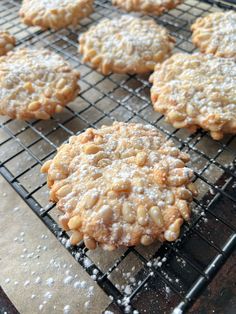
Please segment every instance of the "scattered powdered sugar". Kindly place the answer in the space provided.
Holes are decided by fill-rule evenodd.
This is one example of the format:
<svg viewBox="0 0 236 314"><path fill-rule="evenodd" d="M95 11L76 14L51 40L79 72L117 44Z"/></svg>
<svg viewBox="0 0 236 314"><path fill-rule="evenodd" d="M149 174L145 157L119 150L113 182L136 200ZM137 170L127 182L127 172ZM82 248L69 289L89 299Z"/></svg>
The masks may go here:
<svg viewBox="0 0 236 314"><path fill-rule="evenodd" d="M175 308L171 314L182 314L183 312L181 309L177 308Z"/></svg>
<svg viewBox="0 0 236 314"><path fill-rule="evenodd" d="M63 281L65 285L66 284L71 284L74 279L72 276L69 276L65 277Z"/></svg>
<svg viewBox="0 0 236 314"><path fill-rule="evenodd" d="M91 280L88 281L80 279L80 275L73 270L73 265L64 262L57 256L53 256L45 267L53 273L54 277L45 277L44 270L41 270L41 262L33 262L34 258L35 257L43 259L45 252L44 247L45 241L48 241L48 234L41 234L39 241L32 252L29 252L29 248L26 247L27 241L22 242L18 240L28 237L25 232L21 230L16 244L22 246L23 258L24 262L21 263L22 270L21 273L22 278L18 281L12 281L10 277L5 279L4 284L8 285L12 284L16 289L18 285L26 289L30 289L31 294L28 297L33 300L37 307L39 312L43 311L47 312L49 307L52 307L58 311L62 311L64 313L74 313L74 311L81 311L85 313L89 312L94 301L95 295L95 287L91 284ZM57 291L61 284L62 285L73 291L73 295L81 294L85 303L83 308L81 310L81 305L69 304L64 304L62 308L57 305L53 305L53 302L56 302ZM88 268L91 264L90 260L85 258L85 263ZM93 270L93 276L97 277L99 271L96 269ZM31 260L33 263L33 271L31 267ZM61 279L61 274L63 275Z"/></svg>
<svg viewBox="0 0 236 314"><path fill-rule="evenodd" d="M63 313L66 314L70 313L71 309L71 306L70 305L66 305L63 310Z"/></svg>
<svg viewBox="0 0 236 314"><path fill-rule="evenodd" d="M46 280L46 284L50 287L52 287L53 286L55 282L53 278L51 277Z"/></svg>

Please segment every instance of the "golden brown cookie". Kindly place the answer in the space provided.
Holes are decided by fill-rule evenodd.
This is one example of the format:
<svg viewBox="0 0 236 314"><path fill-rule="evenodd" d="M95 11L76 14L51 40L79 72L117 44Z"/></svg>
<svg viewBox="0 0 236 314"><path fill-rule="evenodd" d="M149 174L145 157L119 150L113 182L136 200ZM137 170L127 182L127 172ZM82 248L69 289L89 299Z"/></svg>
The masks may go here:
<svg viewBox="0 0 236 314"><path fill-rule="evenodd" d="M60 112L66 104L77 96L79 89L78 83L79 73L71 68L69 64L59 55L48 50L42 49L37 50L27 49L23 49L13 52L9 52L7 55L0 58L0 114L9 116L13 118L26 120L31 119L47 119L56 112Z"/></svg>
<svg viewBox="0 0 236 314"><path fill-rule="evenodd" d="M106 75L112 72L117 73L143 73L152 71L156 62L161 62L170 55L175 41L164 27L157 25L153 19L147 19L139 18L128 15L124 15L121 17L111 19L113 20L104 19L95 26L93 26L85 33L80 36L79 42L80 44L79 51L83 56L83 62L90 62L93 67L97 69L105 75Z"/></svg>
<svg viewBox="0 0 236 314"><path fill-rule="evenodd" d="M78 136L74 136L69 139L69 143L61 146L53 160L46 161L41 171L48 174L47 181L50 188L50 197L52 201L57 202L57 207L65 214L59 218L64 230L71 230L72 234L70 240L72 244L76 244L83 239L86 245L90 250L96 248L97 244L108 250L112 250L121 246L129 246L141 244L148 245L157 239L162 240L173 241L178 238L183 219L188 220L190 215L189 204L196 193L194 186L191 180L194 172L185 166L189 158L188 154L179 151L172 142L168 140L152 126L132 123L115 123L111 126L104 126L98 130L90 128Z"/></svg>
<svg viewBox="0 0 236 314"><path fill-rule="evenodd" d="M80 20L90 15L93 11L93 0L29 0L23 0L22 6L19 13L21 18L22 22L30 26L38 26L44 29L50 28L53 29L60 29L72 25L77 25Z"/></svg>
<svg viewBox="0 0 236 314"><path fill-rule="evenodd" d="M191 28L193 32L192 39L193 43L198 47L201 52L205 53L209 53L219 57L236 57L236 12L232 11L226 12L219 12L210 14L204 17L198 18Z"/></svg>
<svg viewBox="0 0 236 314"><path fill-rule="evenodd" d="M194 132L199 126L206 130L210 131L212 138L218 140L222 138L225 133L236 134L236 64L234 59L219 58L210 55L195 54L191 55L179 53L172 56L162 64L157 65L154 72L150 78L153 85L151 89L151 98L155 110L165 115L167 121L172 124L175 128L188 128Z"/></svg>
<svg viewBox="0 0 236 314"><path fill-rule="evenodd" d="M128 12L132 11L136 11L148 14L159 15L163 14L166 11L170 10L174 8L181 3L182 3L182 0L112 0L112 4Z"/></svg>
<svg viewBox="0 0 236 314"><path fill-rule="evenodd" d="M0 31L0 56L2 56L6 54L11 50L14 48L15 44L15 40L14 36L12 36L9 32L5 31Z"/></svg>

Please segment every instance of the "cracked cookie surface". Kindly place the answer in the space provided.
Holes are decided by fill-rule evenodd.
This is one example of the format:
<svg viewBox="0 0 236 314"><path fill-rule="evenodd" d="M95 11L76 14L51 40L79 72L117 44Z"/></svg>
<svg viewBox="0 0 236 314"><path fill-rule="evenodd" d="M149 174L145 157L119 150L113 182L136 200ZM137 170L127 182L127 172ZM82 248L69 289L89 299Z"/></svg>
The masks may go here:
<svg viewBox="0 0 236 314"><path fill-rule="evenodd" d="M193 32L192 39L193 43L197 46L202 53L208 53L213 54L220 57L232 57L236 58L236 12L232 11L222 12L213 13L204 17L198 18L195 23L190 27Z"/></svg>
<svg viewBox="0 0 236 314"><path fill-rule="evenodd" d="M71 230L72 234L70 240L72 244L76 244L83 239L88 249L93 249L100 244L104 249L112 250L122 246L129 246L141 244L148 245L157 240L175 241L178 237L183 220L188 220L190 215L189 204L196 193L196 189L191 181L194 172L185 166L189 158L188 154L180 151L154 127L140 124L115 122L112 126L104 126L98 130L90 128L78 136L71 137L68 144L62 145L53 159L46 162L40 171L47 173L47 180L50 191L50 197L52 201L57 202L57 207L65 214L59 218L64 230Z"/></svg>
<svg viewBox="0 0 236 314"><path fill-rule="evenodd" d="M224 133L236 134L236 64L234 59L215 57L211 55L195 54L191 55L179 53L172 56L162 64L157 64L154 72L149 79L153 84L151 91L151 98L155 110L165 115L167 121L172 124L175 128L188 128L193 131L200 127L210 132L213 139L219 140L223 137Z"/></svg>
<svg viewBox="0 0 236 314"><path fill-rule="evenodd" d="M105 19L100 22L81 35L79 41L80 44L79 51L83 56L83 62L90 62L92 66L97 69L105 75L106 75L112 72L117 73L143 73L152 71L157 62L161 62L170 56L175 40L169 35L168 31L164 27L157 25L153 19L149 19L139 18L127 15L123 15L123 16L109 20L110 19Z"/></svg>
<svg viewBox="0 0 236 314"><path fill-rule="evenodd" d="M79 73L71 68L69 64L59 55L46 49L32 50L34 49L22 49L10 53L0 58L0 115L7 115L12 118L25 120L34 119L48 119L56 112L61 112L64 106L71 101L77 96L79 89L78 83Z"/></svg>
<svg viewBox="0 0 236 314"><path fill-rule="evenodd" d="M182 0L112 0L112 4L128 12L133 11L141 12L143 13L156 15L160 15L164 13L166 11L170 10L174 8L181 3L182 3Z"/></svg>
<svg viewBox="0 0 236 314"><path fill-rule="evenodd" d="M90 15L93 11L93 0L34 0L23 0L21 8L19 14L21 18L22 22L30 26L38 26L44 29L60 29L69 26L73 25L74 26L78 24L80 20Z"/></svg>

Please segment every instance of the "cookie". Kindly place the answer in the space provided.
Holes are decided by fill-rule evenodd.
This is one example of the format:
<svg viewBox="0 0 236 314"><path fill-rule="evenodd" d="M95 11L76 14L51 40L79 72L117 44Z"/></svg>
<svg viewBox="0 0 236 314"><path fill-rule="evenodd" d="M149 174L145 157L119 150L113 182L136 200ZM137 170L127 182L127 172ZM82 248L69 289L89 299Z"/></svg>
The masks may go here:
<svg viewBox="0 0 236 314"><path fill-rule="evenodd" d="M153 19L147 19L139 18L127 15L123 15L123 16L111 19L103 19L100 23L95 26L93 26L86 32L80 36L79 42L80 44L79 51L83 56L83 62L90 62L92 66L97 69L105 75L106 75L112 72L117 73L143 73L152 71L157 62L161 62L170 55L175 41L164 27L157 25Z"/></svg>
<svg viewBox="0 0 236 314"><path fill-rule="evenodd" d="M190 27L193 32L192 39L193 43L197 46L202 53L209 53L219 57L236 57L236 12L232 11L222 12L213 13L201 18L198 18L195 23Z"/></svg>
<svg viewBox="0 0 236 314"><path fill-rule="evenodd" d="M164 13L166 11L170 10L174 8L182 2L182 0L112 0L112 4L128 12L133 11L141 12L147 14L160 15Z"/></svg>
<svg viewBox="0 0 236 314"><path fill-rule="evenodd" d="M61 112L63 108L66 104L77 96L79 89L78 83L79 73L71 68L69 64L59 55L48 50L42 49L35 50L27 49L22 49L14 52L9 52L7 55L0 58L0 114L9 116L13 118L26 120L31 119L47 119L56 112Z"/></svg>
<svg viewBox="0 0 236 314"><path fill-rule="evenodd" d="M94 249L98 245L108 250L113 250L121 246L131 246L140 244L149 245L155 240L162 240L173 241L177 239L184 219L188 220L190 215L189 204L196 193L195 186L190 182L194 172L185 166L189 159L189 155L178 150L172 142L168 140L152 126L132 123L120 123L116 122L111 126L104 126L97 130L90 128L78 136L74 136L69 139L69 143L61 146L53 160L47 161L40 170L48 175L47 180L50 191L50 197L52 201L57 202L57 207L65 214L59 218L63 229L73 231L69 241L74 245L83 239L86 246L90 249Z"/></svg>
<svg viewBox="0 0 236 314"><path fill-rule="evenodd" d="M23 0L23 2L19 14L23 23L30 26L38 26L44 29L60 29L72 25L77 25L80 20L90 15L93 11L93 0L34 0Z"/></svg>
<svg viewBox="0 0 236 314"><path fill-rule="evenodd" d="M236 134L236 93L235 89L236 83L236 64L234 59L214 57L213 55L195 54L191 55L180 53L174 55L163 63L157 65L153 74L149 79L153 84L151 91L151 98L155 110L165 115L167 121L172 124L175 128L188 128L193 132L199 127L209 131L213 139L218 140L222 138L225 133Z"/></svg>
<svg viewBox="0 0 236 314"><path fill-rule="evenodd" d="M12 36L9 32L5 31L0 31L0 56L2 56L6 54L11 50L14 48L15 44L15 40L14 36Z"/></svg>

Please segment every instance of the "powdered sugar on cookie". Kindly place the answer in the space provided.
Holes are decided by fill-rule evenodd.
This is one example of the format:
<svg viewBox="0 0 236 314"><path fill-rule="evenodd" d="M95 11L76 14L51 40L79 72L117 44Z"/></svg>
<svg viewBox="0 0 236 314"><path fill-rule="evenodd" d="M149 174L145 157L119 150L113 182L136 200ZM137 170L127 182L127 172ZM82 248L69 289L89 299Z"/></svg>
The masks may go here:
<svg viewBox="0 0 236 314"><path fill-rule="evenodd" d="M224 133L236 133L236 95L235 91L236 81L236 64L234 60L214 57L210 55L205 55L197 54L189 55L180 53L173 56L161 65L157 65L154 74L150 77L153 84L151 91L151 96L155 111L163 113L166 117L167 121L177 128L187 127L194 130L199 126L211 132L211 136L215 139L221 139Z"/></svg>
<svg viewBox="0 0 236 314"><path fill-rule="evenodd" d="M202 18L198 18L191 28L193 32L192 40L195 45L199 47L200 51L206 53L210 53L220 57L236 57L236 12L232 11L222 12L213 13Z"/></svg>
<svg viewBox="0 0 236 314"><path fill-rule="evenodd" d="M71 243L75 244L83 239L87 248L94 249L98 243L105 249L112 250L122 245L129 246L139 244L150 245L155 239L173 241L179 236L180 228L184 219L189 219L190 214L189 203L196 191L191 181L193 172L184 165L189 159L188 155L179 151L171 141L167 141L154 127L146 126L139 124L114 123L111 127L103 127L98 130L90 129L78 136L71 137L68 144L62 146L53 160L47 161L41 170L48 173L48 184L51 190L50 195L52 200L57 202L57 207L65 213L59 220L65 230L72 230Z"/></svg>
<svg viewBox="0 0 236 314"><path fill-rule="evenodd" d="M161 62L169 56L173 47L174 40L165 28L156 24L154 20L138 18L131 16L125 15L119 18L115 18L111 20L105 19L95 26L93 26L85 33L81 35L79 41L80 45L79 50L83 55L83 62L91 62L92 66L96 68L104 74L109 74L110 72L125 73L142 73L152 71L156 62Z"/></svg>
<svg viewBox="0 0 236 314"><path fill-rule="evenodd" d="M15 52L11 52L7 56L0 58L0 114L9 116L13 118L28 120L33 118L40 119L48 119L54 112L60 112L67 103L75 98L79 90L78 82L79 74L77 71L71 69L68 63L59 55L48 50L21 49Z"/></svg>

